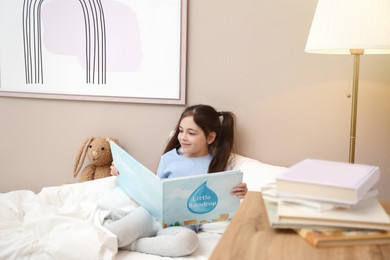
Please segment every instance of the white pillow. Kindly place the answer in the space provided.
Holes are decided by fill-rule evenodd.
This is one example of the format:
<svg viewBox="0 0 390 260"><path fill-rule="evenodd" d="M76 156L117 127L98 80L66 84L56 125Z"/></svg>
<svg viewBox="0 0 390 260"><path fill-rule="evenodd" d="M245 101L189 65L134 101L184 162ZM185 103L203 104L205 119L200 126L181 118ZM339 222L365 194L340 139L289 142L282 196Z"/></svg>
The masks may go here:
<svg viewBox="0 0 390 260"><path fill-rule="evenodd" d="M233 154L231 159L227 168L229 170L241 170L243 173L243 182L247 183L248 191L260 191L263 186L270 183L275 182L275 177L279 174L286 169L286 167L276 166L259 162L257 160L242 156L238 154Z"/></svg>

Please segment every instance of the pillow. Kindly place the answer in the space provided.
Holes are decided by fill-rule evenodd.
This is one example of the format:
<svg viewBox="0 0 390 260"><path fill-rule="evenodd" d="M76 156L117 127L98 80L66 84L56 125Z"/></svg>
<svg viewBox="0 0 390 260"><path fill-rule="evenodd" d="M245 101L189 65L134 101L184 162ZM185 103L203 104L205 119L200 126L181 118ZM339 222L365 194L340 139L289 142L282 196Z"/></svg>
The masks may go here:
<svg viewBox="0 0 390 260"><path fill-rule="evenodd" d="M267 184L275 182L275 177L279 174L286 169L286 167L276 166L259 162L259 161L237 154L233 154L231 159L229 162L227 169L230 170L241 170L243 173L243 182L247 183L248 191L261 191L261 187Z"/></svg>

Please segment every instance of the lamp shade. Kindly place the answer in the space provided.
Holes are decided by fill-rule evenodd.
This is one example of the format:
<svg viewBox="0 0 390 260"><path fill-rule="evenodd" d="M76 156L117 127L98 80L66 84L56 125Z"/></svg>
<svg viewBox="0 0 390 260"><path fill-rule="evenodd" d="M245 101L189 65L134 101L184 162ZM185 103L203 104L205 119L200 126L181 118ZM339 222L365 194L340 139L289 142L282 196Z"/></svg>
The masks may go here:
<svg viewBox="0 0 390 260"><path fill-rule="evenodd" d="M351 54L351 49L359 49L364 51L364 54L390 54L390 0L318 0L317 6L306 45L305 51L311 53L338 54Z"/></svg>

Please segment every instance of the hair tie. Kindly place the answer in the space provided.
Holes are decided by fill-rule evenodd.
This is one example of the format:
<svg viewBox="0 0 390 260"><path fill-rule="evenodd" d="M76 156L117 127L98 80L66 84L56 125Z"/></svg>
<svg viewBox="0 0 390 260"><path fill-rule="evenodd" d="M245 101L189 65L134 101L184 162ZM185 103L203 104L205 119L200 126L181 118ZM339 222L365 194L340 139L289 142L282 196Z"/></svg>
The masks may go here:
<svg viewBox="0 0 390 260"><path fill-rule="evenodd" d="M221 125L222 125L224 118L224 112L217 112L218 118Z"/></svg>

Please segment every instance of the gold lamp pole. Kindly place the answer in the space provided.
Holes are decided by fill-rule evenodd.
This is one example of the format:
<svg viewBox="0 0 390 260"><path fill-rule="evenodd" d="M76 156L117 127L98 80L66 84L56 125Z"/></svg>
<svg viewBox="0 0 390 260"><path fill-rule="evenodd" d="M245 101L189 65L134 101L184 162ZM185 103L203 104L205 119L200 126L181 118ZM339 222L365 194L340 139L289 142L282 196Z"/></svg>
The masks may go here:
<svg viewBox="0 0 390 260"><path fill-rule="evenodd" d="M360 55L364 55L364 50L362 49L351 49L350 51L354 58L353 80L352 93L351 111L350 134L349 157L349 163L354 163L355 155L356 130L357 120L357 113L358 91L359 71L360 59Z"/></svg>

